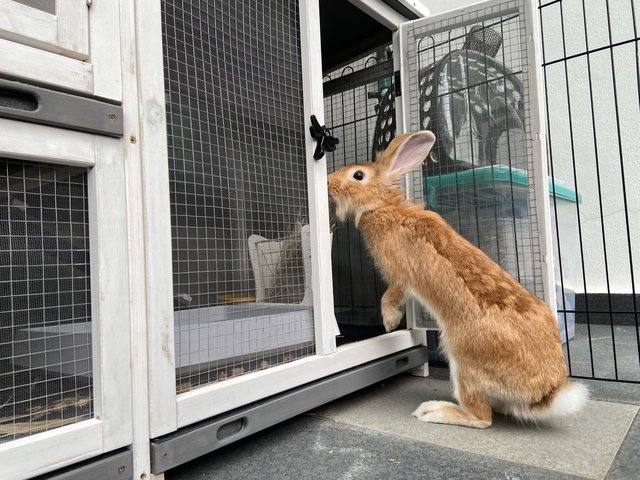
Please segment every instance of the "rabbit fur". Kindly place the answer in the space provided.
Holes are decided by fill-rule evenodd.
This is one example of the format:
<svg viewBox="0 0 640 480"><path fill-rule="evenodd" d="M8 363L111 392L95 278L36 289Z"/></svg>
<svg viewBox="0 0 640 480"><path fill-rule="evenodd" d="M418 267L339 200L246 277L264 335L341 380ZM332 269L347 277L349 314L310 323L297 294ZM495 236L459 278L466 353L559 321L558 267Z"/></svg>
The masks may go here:
<svg viewBox="0 0 640 480"><path fill-rule="evenodd" d="M526 289L479 249L463 238L436 213L405 201L403 191L394 184L424 161L435 141L434 133L422 131L396 137L374 163L352 165L340 169L328 176L328 189L338 220L351 219L360 231L377 267L389 286L380 301L386 331L395 329L403 316L405 300L411 295L435 316L441 331L443 349L449 360L454 396L458 403L427 400L412 413L422 421L485 428L491 426L493 412L508 414L522 420L536 421L577 412L587 400L588 392L584 385L568 381L558 325L550 307Z"/></svg>

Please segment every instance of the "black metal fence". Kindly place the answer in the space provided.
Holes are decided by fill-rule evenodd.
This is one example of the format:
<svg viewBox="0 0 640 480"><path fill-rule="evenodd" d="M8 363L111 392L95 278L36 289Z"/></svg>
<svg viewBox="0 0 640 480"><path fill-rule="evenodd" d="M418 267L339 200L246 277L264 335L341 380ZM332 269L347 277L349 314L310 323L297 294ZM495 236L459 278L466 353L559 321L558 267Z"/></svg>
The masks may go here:
<svg viewBox="0 0 640 480"><path fill-rule="evenodd" d="M561 299L558 316L569 325L575 322L575 336L569 340L565 350L571 376L640 383L640 332L638 319L640 299L637 291L640 251L640 138L637 132L640 121L640 81L638 19L640 4L637 0L612 1L554 0L539 2L542 38L542 50L550 175L563 181L559 188L576 193L568 199L554 189L551 205L553 233L557 260L556 273L560 280L557 292Z"/></svg>
<svg viewBox="0 0 640 480"><path fill-rule="evenodd" d="M640 123L640 82L638 20L640 0L540 0L538 4L541 20L545 115L548 127L549 190L558 312L570 374L577 377L640 383L640 346L638 276L640 269L640 146L636 128ZM330 171L348 163L372 161L373 151L393 137L392 75L388 50L384 47L328 74L325 80L325 120L343 143L328 159ZM334 299L342 331L354 339L381 333L378 302L385 286L378 277L354 227L342 226L333 233ZM518 56L523 51L521 29L517 15L508 15L476 26L486 43L487 32L496 31L502 40L496 50L500 64L506 66L515 82L511 90L502 76L494 80L500 92L517 91L517 80L528 61ZM470 25L439 40L427 31L416 57L425 81L420 88L427 89L431 66L446 61L457 47L466 56L479 50L468 42L475 32ZM515 267L503 265L538 295L539 285L526 276L536 277L526 256L520 261L523 242L534 242L535 229L515 228L509 242L516 250ZM496 194L496 170L508 165L510 198L514 195L514 171L530 170L530 164L514 165L514 148L507 148L503 159L500 149L490 155L491 191ZM499 243L482 245L479 235L453 220L461 216L476 218L460 208L460 188L454 184L456 204L451 221L460 232L500 261L506 250ZM424 123L438 114L426 108L448 92L427 94L415 99L422 115L419 128L435 128ZM471 157L475 186L483 148L464 150L457 142L452 150L459 158ZM428 186L442 187L441 180L453 171L459 178L460 170L429 170L428 165L424 173ZM503 136L509 147L520 143L512 121L505 124ZM487 75L494 72L485 60L496 53L480 52ZM493 225L479 227L483 234L500 229ZM536 202L528 201L528 211L532 221ZM515 212L505 225L517 225ZM389 107L389 119L379 113ZM478 131L471 131L469 138L478 138Z"/></svg>

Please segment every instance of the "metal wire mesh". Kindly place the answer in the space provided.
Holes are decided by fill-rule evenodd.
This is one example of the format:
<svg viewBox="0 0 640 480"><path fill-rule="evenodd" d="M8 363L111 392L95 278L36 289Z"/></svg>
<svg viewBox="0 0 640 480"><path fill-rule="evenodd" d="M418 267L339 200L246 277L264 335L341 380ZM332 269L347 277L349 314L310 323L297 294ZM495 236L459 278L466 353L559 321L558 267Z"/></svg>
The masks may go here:
<svg viewBox="0 0 640 480"><path fill-rule="evenodd" d="M537 181L533 174L530 119L530 101L528 82L527 40L523 14L523 2L507 1L478 9L469 9L440 22L413 23L408 35L410 119L410 130L430 129L436 134L437 142L424 164L423 175L415 175L412 185L413 197L439 213L462 235L483 250L527 288L539 296L543 295L537 211L534 189Z"/></svg>
<svg viewBox="0 0 640 480"><path fill-rule="evenodd" d="M314 333L311 303L307 184L305 161L302 80L297 1L233 1L201 2L184 0L162 3L173 248L176 356L179 393L202 383L209 383L314 354Z"/></svg>
<svg viewBox="0 0 640 480"><path fill-rule="evenodd" d="M640 163L640 146L636 128L640 121L640 83L638 19L640 4L637 0L591 2L580 0L556 0L539 3L547 117L550 174L563 182L554 184L551 207L555 254L559 317L568 330L575 328L575 337L567 344L566 355L572 376L633 382L640 382L640 346L638 276L640 269L640 215L639 176L633 172Z"/></svg>
<svg viewBox="0 0 640 480"><path fill-rule="evenodd" d="M91 324L87 176L85 169L33 163L0 158L0 443L92 417Z"/></svg>
<svg viewBox="0 0 640 480"><path fill-rule="evenodd" d="M394 89L390 46L382 45L373 52L325 75L325 120L333 135L341 139L337 150L326 155L329 173L348 164L374 161L374 153L383 149L395 135ZM350 222L337 226L333 236L332 263L335 313L341 328L340 342L348 342L384 333L379 306L380 299L385 289L384 283L377 272L356 228ZM384 64L390 64L388 69L378 68Z"/></svg>

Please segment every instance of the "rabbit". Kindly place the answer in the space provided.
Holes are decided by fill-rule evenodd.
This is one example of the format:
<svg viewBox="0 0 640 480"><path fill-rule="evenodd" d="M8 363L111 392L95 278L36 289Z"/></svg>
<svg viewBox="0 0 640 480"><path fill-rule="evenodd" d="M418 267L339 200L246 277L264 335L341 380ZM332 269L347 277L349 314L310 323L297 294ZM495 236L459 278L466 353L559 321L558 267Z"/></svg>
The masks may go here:
<svg viewBox="0 0 640 480"><path fill-rule="evenodd" d="M588 389L582 384L568 380L558 325L550 307L524 287L479 249L463 238L436 213L407 201L395 182L422 163L435 142L435 135L428 130L397 136L373 163L347 166L328 175L328 191L338 221L352 220L359 230L375 264L388 286L381 300L381 308L385 329L391 331L397 327L404 314L404 304L408 297L413 297L434 315L440 328L444 352L448 357L454 397L458 402L428 401L420 404L413 414L422 421L482 428L491 427L494 412L510 415L522 421L538 421L579 411L588 399Z"/></svg>

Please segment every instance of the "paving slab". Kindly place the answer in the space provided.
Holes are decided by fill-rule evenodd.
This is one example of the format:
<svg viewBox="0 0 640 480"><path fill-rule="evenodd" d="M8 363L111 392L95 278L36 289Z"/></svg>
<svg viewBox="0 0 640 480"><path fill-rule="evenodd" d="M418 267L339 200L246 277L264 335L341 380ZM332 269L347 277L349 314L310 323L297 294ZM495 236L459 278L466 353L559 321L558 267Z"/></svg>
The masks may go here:
<svg viewBox="0 0 640 480"><path fill-rule="evenodd" d="M614 461L607 474L607 480L628 480L640 477L640 416L637 415Z"/></svg>
<svg viewBox="0 0 640 480"><path fill-rule="evenodd" d="M578 380L589 388L591 399L619 403L625 403L640 406L640 384L610 381L594 380Z"/></svg>
<svg viewBox="0 0 640 480"><path fill-rule="evenodd" d="M386 383L373 386L316 410L317 414L337 422L400 436L426 443L552 471L598 479L603 478L609 469L638 411L638 405L590 400L583 411L575 415L543 425L522 424L502 416L497 416L491 429L480 430L454 426L424 423L411 416L411 412L424 400L450 400L450 384L446 380L405 376L398 376Z"/></svg>
<svg viewBox="0 0 640 480"><path fill-rule="evenodd" d="M165 480L210 480L214 479L239 480L303 479L308 480L397 480L418 479L441 480L580 480L585 478L506 461L486 456L451 449L385 433L335 422L321 417L302 415L180 467L165 473Z"/></svg>

